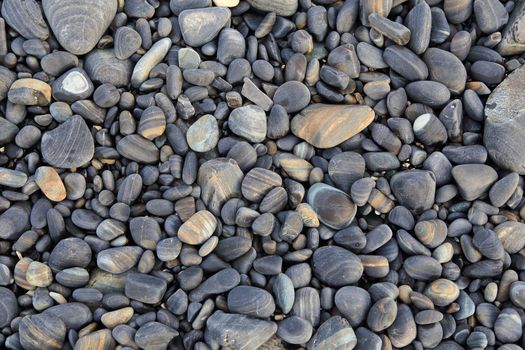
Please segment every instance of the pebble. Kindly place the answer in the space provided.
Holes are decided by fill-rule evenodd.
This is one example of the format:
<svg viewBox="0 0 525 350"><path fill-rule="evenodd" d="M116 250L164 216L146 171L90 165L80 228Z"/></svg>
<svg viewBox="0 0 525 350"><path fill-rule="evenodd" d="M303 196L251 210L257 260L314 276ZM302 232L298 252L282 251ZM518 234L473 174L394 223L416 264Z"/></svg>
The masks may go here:
<svg viewBox="0 0 525 350"><path fill-rule="evenodd" d="M313 331L311 324L307 321L299 317L295 316L291 316L278 323L277 335L283 339L286 342L290 344L302 344L307 342L311 338Z"/></svg>
<svg viewBox="0 0 525 350"><path fill-rule="evenodd" d="M41 166L36 170L35 175L35 181L40 189L48 199L55 202L59 202L65 199L67 194L66 189L62 180L57 172L53 167L45 166Z"/></svg>
<svg viewBox="0 0 525 350"><path fill-rule="evenodd" d="M247 317L248 316L232 313L227 313L217 310L207 319L206 324L205 336L211 343L217 346L237 348L240 349L254 349L258 348L274 335L277 331L278 327L276 323Z"/></svg>
<svg viewBox="0 0 525 350"><path fill-rule="evenodd" d="M59 318L51 314L37 314L26 316L20 321L19 328L19 340L24 349L33 350L43 349L41 350L62 349L64 344L67 329L64 322Z"/></svg>
<svg viewBox="0 0 525 350"><path fill-rule="evenodd" d="M357 282L363 273L363 265L356 255L349 251L339 247L334 246L332 247L323 247L316 250L313 255L313 270L320 280L329 285L334 287L341 286Z"/></svg>
<svg viewBox="0 0 525 350"><path fill-rule="evenodd" d="M22 79L18 79L11 84L7 95L10 103L28 106L48 106L51 102L51 87L46 83L37 79L27 78Z"/></svg>
<svg viewBox="0 0 525 350"><path fill-rule="evenodd" d="M131 82L134 87L137 88L147 79L151 71L156 65L162 61L167 54L170 49L172 45L171 39L167 38L163 38L157 42L142 56L133 69L131 77Z"/></svg>
<svg viewBox="0 0 525 350"><path fill-rule="evenodd" d="M23 187L26 183L28 179L27 175L21 171L13 170L6 168L0 168L0 185L12 188L18 188Z"/></svg>
<svg viewBox="0 0 525 350"><path fill-rule="evenodd" d="M296 81L287 81L276 90L272 101L276 104L283 106L287 113L292 113L297 112L303 109L309 104L310 100L310 92L306 86L306 85Z"/></svg>
<svg viewBox="0 0 525 350"><path fill-rule="evenodd" d="M124 26L119 28L115 31L114 44L114 50L115 56L119 59L123 60L129 58L138 51L142 44L142 39L139 33L131 27Z"/></svg>
<svg viewBox="0 0 525 350"><path fill-rule="evenodd" d="M100 83L102 84L107 83L119 87L126 86L129 84L132 73L134 71L132 61L130 60L121 60L116 57L113 51L114 50L107 49L103 50L94 50L88 54L85 60L84 68L92 81L95 83Z"/></svg>
<svg viewBox="0 0 525 350"><path fill-rule="evenodd" d="M333 316L326 320L317 330L314 335L307 344L307 350L317 349L322 350L328 350L335 344L342 348L346 348L353 349L357 343L357 339L355 333L348 323L347 320L339 316Z"/></svg>
<svg viewBox="0 0 525 350"><path fill-rule="evenodd" d="M255 105L243 106L232 111L228 119L228 125L231 131L237 135L242 137L253 143L261 142L265 139L267 130L266 123L266 115L263 109Z"/></svg>
<svg viewBox="0 0 525 350"><path fill-rule="evenodd" d="M155 304L160 302L166 291L167 287L166 281L158 277L140 273L129 273L125 279L125 294L128 298L133 299L146 304Z"/></svg>
<svg viewBox="0 0 525 350"><path fill-rule="evenodd" d="M319 183L321 184L316 184L309 189L307 196L307 201L308 203L316 213L320 221L332 228L337 229L348 227L354 218L356 211L356 205L351 200L349 196L342 191L328 185ZM337 211L331 209L333 205L336 207Z"/></svg>
<svg viewBox="0 0 525 350"><path fill-rule="evenodd" d="M0 308L2 311L0 314L0 326L5 327L9 325L13 319L17 316L18 310L18 306L16 297L14 293L9 289L0 286L0 296L1 294L0 303Z"/></svg>
<svg viewBox="0 0 525 350"><path fill-rule="evenodd" d="M135 343L142 348L146 348L154 350L166 349L171 341L173 339L179 335L178 331L161 323L152 321L154 322L149 322L139 327L134 337Z"/></svg>
<svg viewBox="0 0 525 350"><path fill-rule="evenodd" d="M7 24L27 39L36 38L41 40L45 40L49 37L50 31L43 17L44 17L41 9L38 3L33 0L28 1L16 0L7 0L2 5L1 14Z"/></svg>
<svg viewBox="0 0 525 350"><path fill-rule="evenodd" d="M465 164L456 166L453 168L451 173L458 186L460 195L466 200L473 200L479 197L488 191L491 185L497 180L498 176L494 169L484 164ZM468 180L464 177L469 173L469 178Z"/></svg>
<svg viewBox="0 0 525 350"><path fill-rule="evenodd" d="M54 34L61 46L74 55L82 55L87 53L92 50L109 26L113 19L117 10L118 5L116 0L105 1L101 0L97 0L91 3L89 7L80 0L71 1L57 0L50 0L43 3L43 10L46 18Z"/></svg>
<svg viewBox="0 0 525 350"><path fill-rule="evenodd" d="M247 286L237 286L228 293L228 310L231 312L259 318L266 318L271 316L275 310L275 303L271 294L263 289Z"/></svg>
<svg viewBox="0 0 525 350"><path fill-rule="evenodd" d="M198 47L203 45L213 40L219 33L223 27L227 24L230 19L231 14L229 9L222 7L216 7L212 8L192 9L185 10L180 13L178 19L182 36L186 44L191 46Z"/></svg>
<svg viewBox="0 0 525 350"><path fill-rule="evenodd" d="M94 142L89 129L83 118L79 116L73 116L54 129L43 134L41 142L42 155L44 159L48 164L61 168L66 168L77 167L83 165L91 160L94 154Z"/></svg>
<svg viewBox="0 0 525 350"><path fill-rule="evenodd" d="M398 173L391 178L390 185L394 195L401 205L415 212L421 212L431 207L434 201L436 184L435 176L430 172L419 170L408 170L408 171Z"/></svg>
<svg viewBox="0 0 525 350"><path fill-rule="evenodd" d="M367 106L351 106L315 104L303 110L291 120L291 131L298 137L319 148L330 148L339 144L349 139L364 129L373 121L374 115L373 111ZM328 132L335 129L338 133Z"/></svg>
<svg viewBox="0 0 525 350"><path fill-rule="evenodd" d="M183 242L188 244L197 245L204 243L207 239L211 237L217 225L217 221L213 215L213 214L206 210L202 210L192 215L179 229L177 233L177 237Z"/></svg>

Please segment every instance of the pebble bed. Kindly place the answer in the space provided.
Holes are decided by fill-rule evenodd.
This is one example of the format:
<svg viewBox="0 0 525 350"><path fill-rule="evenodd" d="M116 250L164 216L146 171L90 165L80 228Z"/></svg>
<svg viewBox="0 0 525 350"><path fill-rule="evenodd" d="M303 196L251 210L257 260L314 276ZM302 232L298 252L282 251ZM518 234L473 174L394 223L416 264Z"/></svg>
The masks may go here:
<svg viewBox="0 0 525 350"><path fill-rule="evenodd" d="M256 350L303 349L310 350L460 350L524 350L525 339L525 55L525 0L2 0L0 12L0 348L18 350Z"/></svg>

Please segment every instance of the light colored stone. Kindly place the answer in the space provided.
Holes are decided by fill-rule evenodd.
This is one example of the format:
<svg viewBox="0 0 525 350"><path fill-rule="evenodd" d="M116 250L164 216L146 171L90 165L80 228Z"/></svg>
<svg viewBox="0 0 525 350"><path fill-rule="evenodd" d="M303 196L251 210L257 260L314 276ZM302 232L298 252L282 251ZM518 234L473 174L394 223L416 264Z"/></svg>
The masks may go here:
<svg viewBox="0 0 525 350"><path fill-rule="evenodd" d="M61 178L57 172L53 167L45 166L41 166L36 170L35 175L35 181L41 190L47 198L58 203L66 198L66 190Z"/></svg>
<svg viewBox="0 0 525 350"><path fill-rule="evenodd" d="M219 139L219 131L218 124L216 118L212 115L208 114L199 118L195 123L191 125L187 132L186 137L188 144L193 151L200 152L206 152L212 150L216 146Z"/></svg>

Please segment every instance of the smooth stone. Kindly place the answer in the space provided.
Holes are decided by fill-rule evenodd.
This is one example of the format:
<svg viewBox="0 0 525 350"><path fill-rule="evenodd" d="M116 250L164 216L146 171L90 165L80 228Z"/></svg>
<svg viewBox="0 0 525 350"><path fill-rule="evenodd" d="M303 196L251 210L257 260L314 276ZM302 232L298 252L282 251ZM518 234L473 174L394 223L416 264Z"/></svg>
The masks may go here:
<svg viewBox="0 0 525 350"><path fill-rule="evenodd" d="M525 148L525 113L522 112L525 107L522 96L522 92L525 88L525 67L520 67L508 75L506 79L495 88L487 100L485 107L485 124L483 142L488 151L490 157L496 164L502 168L517 172L521 175L525 174L525 161L522 155ZM505 139L505 143L500 141Z"/></svg>
<svg viewBox="0 0 525 350"><path fill-rule="evenodd" d="M88 334L81 337L78 340L75 344L74 350L87 350L96 348L102 350L110 350L114 348L116 344L114 339L109 329L103 329Z"/></svg>
<svg viewBox="0 0 525 350"><path fill-rule="evenodd" d="M0 168L0 185L13 188L18 188L23 187L26 183L28 179L27 175L23 172L6 168Z"/></svg>
<svg viewBox="0 0 525 350"><path fill-rule="evenodd" d="M62 74L58 79L56 79L52 86L53 94L53 98L58 101L62 101L70 103L89 98L92 94L94 90L93 84L83 69L79 68L74 68Z"/></svg>
<svg viewBox="0 0 525 350"><path fill-rule="evenodd" d="M307 202L317 214L318 217L321 222L330 227L336 229L341 229L350 225L354 218L356 213L356 206L345 192L338 189L322 183L316 183L308 191L307 198Z"/></svg>
<svg viewBox="0 0 525 350"><path fill-rule="evenodd" d="M87 267L91 261L92 252L90 246L85 241L78 238L67 238L59 241L54 248L49 256L48 263L52 270L56 272L72 267Z"/></svg>
<svg viewBox="0 0 525 350"><path fill-rule="evenodd" d="M159 151L154 143L139 135L134 134L126 136L120 140L117 144L117 150L122 156L137 162L141 163L152 164L158 162L159 158Z"/></svg>
<svg viewBox="0 0 525 350"><path fill-rule="evenodd" d="M172 42L170 38L163 38L158 41L142 56L133 69L131 77L131 82L134 88L138 88L149 76L152 69L163 60L172 46Z"/></svg>
<svg viewBox="0 0 525 350"><path fill-rule="evenodd" d="M318 148L331 148L349 139L363 130L373 121L375 114L371 108L366 106L313 104L302 111L291 120L291 129L294 135L308 142Z"/></svg>
<svg viewBox="0 0 525 350"><path fill-rule="evenodd" d="M134 65L132 61L128 59L122 60L117 58L112 49L106 49L104 50L92 50L86 57L84 64L84 68L92 81L101 84L107 83L117 87L128 86L134 67Z"/></svg>
<svg viewBox="0 0 525 350"><path fill-rule="evenodd" d="M115 32L114 39L114 50L115 56L119 59L125 59L129 58L140 49L142 43L142 39L140 35L137 31L132 28L127 26L117 28Z"/></svg>
<svg viewBox="0 0 525 350"><path fill-rule="evenodd" d="M231 268L225 268L216 273L208 278L196 288L191 291L189 295L189 299L193 302L200 302L210 296L223 293L229 291L235 287L240 284L240 277L239 273L235 270Z"/></svg>
<svg viewBox="0 0 525 350"><path fill-rule="evenodd" d="M386 329L393 324L397 315L397 305L395 300L391 298L387 297L382 299L381 299L374 303L368 312L367 320L367 324L370 329L375 332L380 332Z"/></svg>
<svg viewBox="0 0 525 350"><path fill-rule="evenodd" d="M78 116L72 116L66 121L54 129L45 133L42 137L41 146L42 156L47 163L55 167L64 168L78 167L84 165L92 159L94 154L94 142L90 130L82 117Z"/></svg>
<svg viewBox="0 0 525 350"><path fill-rule="evenodd" d="M119 247L107 249L97 254L97 266L104 271L115 274L119 274L127 271L134 267L138 262L143 252L142 248L134 246L126 246L122 247Z"/></svg>
<svg viewBox="0 0 525 350"><path fill-rule="evenodd" d="M19 333L20 343L24 349L31 350L58 350L63 348L67 329L63 321L59 318L53 315L45 314L37 314L24 317L20 322L19 327Z"/></svg>
<svg viewBox="0 0 525 350"><path fill-rule="evenodd" d="M452 169L452 175L458 186L460 195L466 200L470 201L476 199L488 191L494 182L498 179L498 175L494 169L487 165L481 164L464 164L456 166Z"/></svg>
<svg viewBox="0 0 525 350"><path fill-rule="evenodd" d="M271 294L263 289L250 286L237 286L229 292L227 301L228 305L228 310L233 313L246 314L244 315L261 318L266 318L271 316L275 310L275 303Z"/></svg>
<svg viewBox="0 0 525 350"><path fill-rule="evenodd" d="M500 1L496 0L475 0L474 3L473 8L476 19L476 22L483 33L489 34L497 31L509 21L509 14L504 5Z"/></svg>
<svg viewBox="0 0 525 350"><path fill-rule="evenodd" d="M372 304L370 294L365 290L359 287L353 286L344 286L337 291L334 299L336 307L349 322L352 327L356 327L362 323L367 317L368 311Z"/></svg>
<svg viewBox="0 0 525 350"><path fill-rule="evenodd" d="M129 225L129 229L133 240L136 244L145 249L154 250L156 247L157 242L161 239L161 229L159 224L156 220L151 217L144 216L146 217L136 217L130 220Z"/></svg>
<svg viewBox="0 0 525 350"><path fill-rule="evenodd" d="M68 52L64 51L55 51L48 54L43 57L40 62L43 71L50 75L55 77L60 75L69 69L73 68L77 66L79 62L78 57Z"/></svg>
<svg viewBox="0 0 525 350"><path fill-rule="evenodd" d="M177 233L177 236L182 242L193 245L198 245L203 243L212 236L217 226L217 221L211 212L206 210L202 210L192 215L179 229Z"/></svg>
<svg viewBox="0 0 525 350"><path fill-rule="evenodd" d="M292 113L297 112L308 106L310 99L310 92L306 86L300 82L296 81L288 81L283 84L277 88L273 97L274 103L283 106L288 113Z"/></svg>
<svg viewBox="0 0 525 350"><path fill-rule="evenodd" d="M213 40L219 33L224 26L230 21L231 13L228 8L220 7L209 7L211 8L192 9L188 9L181 12L178 17L181 33L186 44L190 46L197 47L201 46Z"/></svg>
<svg viewBox="0 0 525 350"><path fill-rule="evenodd" d="M204 337L208 344L212 344L212 346L239 349L257 349L273 336L277 331L277 324L269 321L254 319L243 315L228 313L217 310L207 319L204 333Z"/></svg>
<svg viewBox="0 0 525 350"><path fill-rule="evenodd" d="M167 288L167 284L165 280L155 276L139 273L131 273L126 276L125 283L125 295L129 298L148 304L156 304L162 300Z"/></svg>
<svg viewBox="0 0 525 350"><path fill-rule="evenodd" d="M522 328L522 321L519 313L515 309L511 308L504 308L498 316L494 324L494 332L497 338L500 342L507 343L513 343L518 341L522 336L523 331Z"/></svg>
<svg viewBox="0 0 525 350"><path fill-rule="evenodd" d="M52 201L59 202L65 199L67 194L66 189L62 180L56 170L52 167L44 166L40 166L35 173L35 181L38 186L45 196Z"/></svg>
<svg viewBox="0 0 525 350"><path fill-rule="evenodd" d="M279 273L276 277L273 284L273 291L276 305L280 308L282 312L286 314L290 312L293 306L295 298L294 286L290 278L284 273Z"/></svg>
<svg viewBox="0 0 525 350"><path fill-rule="evenodd" d="M51 92L52 90L50 85L40 80L29 78L23 78L25 79L20 79L13 82L10 87L7 95L10 102L14 104L30 106L48 106L51 102Z"/></svg>
<svg viewBox="0 0 525 350"><path fill-rule="evenodd" d="M420 170L410 170L397 173L390 179L390 186L394 195L401 205L415 212L421 212L427 209L430 209L434 203L435 191L436 185L435 176L431 172Z"/></svg>
<svg viewBox="0 0 525 350"><path fill-rule="evenodd" d="M458 286L452 281L441 278L436 280L429 284L425 290L424 295L431 299L434 304L438 306L447 306L456 300L459 296L460 292Z"/></svg>
<svg viewBox="0 0 525 350"><path fill-rule="evenodd" d="M17 316L18 312L18 306L16 297L14 293L9 289L0 286L0 327L5 327L9 325L13 319Z"/></svg>
<svg viewBox="0 0 525 350"><path fill-rule="evenodd" d="M0 66L0 101L4 100L7 97L9 89L13 82L16 80L17 76L14 72L3 66Z"/></svg>
<svg viewBox="0 0 525 350"><path fill-rule="evenodd" d="M254 8L261 11L266 12L275 12L279 16L285 16L285 17L293 15L296 11L298 7L298 0L248 0L247 2Z"/></svg>
<svg viewBox="0 0 525 350"><path fill-rule="evenodd" d="M307 342L311 338L313 331L312 325L306 320L297 316L291 316L278 323L277 335L281 338L286 342L290 344L302 344Z"/></svg>
<svg viewBox="0 0 525 350"><path fill-rule="evenodd" d="M206 205L209 211L216 215L220 215L220 211L223 204L231 198L241 196L241 185L244 175L235 161L231 159L223 158L218 158L205 162L199 169L197 182L201 188L201 198Z"/></svg>
<svg viewBox="0 0 525 350"><path fill-rule="evenodd" d="M314 272L319 279L328 285L336 287L354 283L358 281L361 277L363 272L363 265L357 256L348 250L335 246L328 247L323 247L316 249L312 257Z"/></svg>
<svg viewBox="0 0 525 350"><path fill-rule="evenodd" d="M186 137L188 144L193 151L200 152L207 152L213 149L217 144L219 140L219 129L218 125L217 120L213 115L208 114L201 117L194 123L190 127L187 132Z"/></svg>
<svg viewBox="0 0 525 350"><path fill-rule="evenodd" d="M33 0L6 0L3 1L1 13L7 24L27 39L38 38L36 39L45 40L49 37L50 31L43 17L42 9L37 1Z"/></svg>
<svg viewBox="0 0 525 350"><path fill-rule="evenodd" d="M247 105L249 106L240 107L233 110L228 119L228 126L233 133L244 138L253 143L262 142L266 138L267 128L266 115L263 109L256 105Z"/></svg>
<svg viewBox="0 0 525 350"><path fill-rule="evenodd" d="M425 51L423 57L429 71L429 79L440 82L449 88L450 91L454 94L461 94L465 88L465 85L467 77L467 72L462 62L453 54L447 51L436 48L430 48Z"/></svg>
<svg viewBox="0 0 525 350"><path fill-rule="evenodd" d="M169 344L173 339L179 335L178 331L166 325L159 322L148 322L140 327L135 334L134 339L137 345L144 349L159 350L167 349Z"/></svg>
<svg viewBox="0 0 525 350"><path fill-rule="evenodd" d="M393 324L387 329L387 333L390 340L393 346L397 348L402 348L412 343L415 339L417 335L417 330L415 322L411 311L408 305L401 304L398 305L397 314L396 318Z"/></svg>
<svg viewBox="0 0 525 350"><path fill-rule="evenodd" d="M116 0L95 0L87 4L81 0L44 0L42 6L47 20L55 36L61 45L68 51L76 55L84 55L93 49L111 23L117 11L118 3Z"/></svg>
<svg viewBox="0 0 525 350"><path fill-rule="evenodd" d="M166 118L162 109L156 106L151 106L142 112L142 113L137 130L138 134L147 139L151 141L158 137L162 135L166 129Z"/></svg>
<svg viewBox="0 0 525 350"><path fill-rule="evenodd" d="M81 303L77 302L70 302L62 304L56 305L49 308L44 311L43 314L49 314L57 317L62 320L65 324L67 328L78 330L89 323L93 320L93 315L90 309L85 305Z"/></svg>
<svg viewBox="0 0 525 350"><path fill-rule="evenodd" d="M347 320L339 316L333 316L320 325L314 335L307 344L307 350L319 350L342 349L353 349L357 343L357 338L352 328L349 324Z"/></svg>

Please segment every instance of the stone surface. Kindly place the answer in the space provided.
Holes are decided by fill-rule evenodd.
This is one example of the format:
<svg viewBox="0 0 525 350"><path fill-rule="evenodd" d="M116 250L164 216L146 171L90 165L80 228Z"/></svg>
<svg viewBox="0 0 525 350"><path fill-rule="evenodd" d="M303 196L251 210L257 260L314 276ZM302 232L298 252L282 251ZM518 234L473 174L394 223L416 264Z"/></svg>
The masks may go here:
<svg viewBox="0 0 525 350"><path fill-rule="evenodd" d="M372 109L366 106L345 105L335 105L315 104L306 108L293 118L291 122L291 129L294 135L305 140L317 148L331 148L347 140L367 127L373 120L375 115Z"/></svg>

